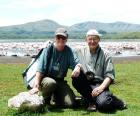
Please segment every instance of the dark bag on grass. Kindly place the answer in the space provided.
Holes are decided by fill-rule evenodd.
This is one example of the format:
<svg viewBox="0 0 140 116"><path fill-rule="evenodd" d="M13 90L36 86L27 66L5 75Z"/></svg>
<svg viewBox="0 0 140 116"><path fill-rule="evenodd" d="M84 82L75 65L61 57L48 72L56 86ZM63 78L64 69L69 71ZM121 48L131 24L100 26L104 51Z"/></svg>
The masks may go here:
<svg viewBox="0 0 140 116"><path fill-rule="evenodd" d="M34 80L36 75L37 67L39 62L39 58L42 53L42 52L44 48L42 48L38 54L37 54L35 58L33 58L33 59L29 65L24 71L22 74L24 80L27 87L27 89L29 89L33 88ZM47 63L47 67L49 67L50 63L51 55L52 57L53 48L53 44L49 45L48 48L47 53L48 51L47 55L48 54L46 57L48 62Z"/></svg>

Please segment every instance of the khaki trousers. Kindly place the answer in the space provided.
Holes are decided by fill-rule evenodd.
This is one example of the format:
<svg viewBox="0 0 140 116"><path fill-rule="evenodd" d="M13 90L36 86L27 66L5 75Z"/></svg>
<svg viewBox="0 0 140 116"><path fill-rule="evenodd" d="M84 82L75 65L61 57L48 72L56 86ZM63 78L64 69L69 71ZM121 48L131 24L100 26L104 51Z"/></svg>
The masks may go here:
<svg viewBox="0 0 140 116"><path fill-rule="evenodd" d="M41 83L42 90L42 94L45 100L51 104L52 104L53 101L53 105L54 104L62 106L71 107L75 105L75 96L72 90L69 86L66 81L56 81L53 79L49 77L45 77L45 79L44 77Z"/></svg>

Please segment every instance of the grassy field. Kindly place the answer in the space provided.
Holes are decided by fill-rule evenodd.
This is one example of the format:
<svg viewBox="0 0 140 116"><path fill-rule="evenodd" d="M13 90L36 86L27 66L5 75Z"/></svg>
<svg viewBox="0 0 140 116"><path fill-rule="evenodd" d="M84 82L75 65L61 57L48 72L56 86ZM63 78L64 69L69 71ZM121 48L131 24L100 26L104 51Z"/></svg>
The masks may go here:
<svg viewBox="0 0 140 116"><path fill-rule="evenodd" d="M15 95L17 95L19 92L26 91L26 89L24 85L24 83L21 76L21 72L25 69L26 65L27 64L0 64L0 116L11 116L15 115L22 116L60 116L75 116L88 115L93 116L91 115L98 116L109 116L113 115L118 116L139 116L140 114L140 67L140 62L132 62L134 63L124 64L117 64L115 65L116 71L116 83L111 86L111 91L116 95L126 101L128 105L128 109L122 111L110 112L105 113L99 112L98 111L94 113L88 113L84 108L72 109L57 109L59 108L50 109L48 113L46 109L46 112L42 113L33 113L27 112L21 113L15 110L10 109L7 107L7 103L8 99ZM69 71L67 78L66 78L71 86L71 82L70 75L69 77L71 71ZM77 94L78 93L74 90L75 93Z"/></svg>

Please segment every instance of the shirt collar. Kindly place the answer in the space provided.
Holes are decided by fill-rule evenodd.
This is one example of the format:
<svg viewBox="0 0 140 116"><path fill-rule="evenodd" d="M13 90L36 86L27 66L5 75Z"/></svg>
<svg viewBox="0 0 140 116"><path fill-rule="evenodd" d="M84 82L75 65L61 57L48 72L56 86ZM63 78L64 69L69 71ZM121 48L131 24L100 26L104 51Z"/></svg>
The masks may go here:
<svg viewBox="0 0 140 116"><path fill-rule="evenodd" d="M91 53L93 54L97 54L100 50L101 48L98 44L98 46L95 53ZM88 48L89 48L89 47L88 46ZM89 50L90 52L90 49Z"/></svg>
<svg viewBox="0 0 140 116"><path fill-rule="evenodd" d="M98 53L101 48L98 44L97 50L96 48L96 53Z"/></svg>

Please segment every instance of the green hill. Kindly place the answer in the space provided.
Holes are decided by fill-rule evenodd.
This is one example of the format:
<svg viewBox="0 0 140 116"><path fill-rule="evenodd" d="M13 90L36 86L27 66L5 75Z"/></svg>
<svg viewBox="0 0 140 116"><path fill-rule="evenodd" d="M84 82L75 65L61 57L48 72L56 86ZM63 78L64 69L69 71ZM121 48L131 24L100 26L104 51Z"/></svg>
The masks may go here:
<svg viewBox="0 0 140 116"><path fill-rule="evenodd" d="M133 24L121 22L109 23L104 23L91 21L75 24L71 26L67 26L61 25L54 21L50 20L40 20L42 21L30 22L25 24L8 26L2 27L0 27L0 39L20 39L20 38L24 39L28 39L49 38L53 38L55 30L59 27L63 27L67 28L68 31L70 36L68 37L73 38L84 38L87 31L88 30L93 28L97 29L100 33L104 35L103 38L124 38L132 38L130 39L136 38L140 39L140 24Z"/></svg>

